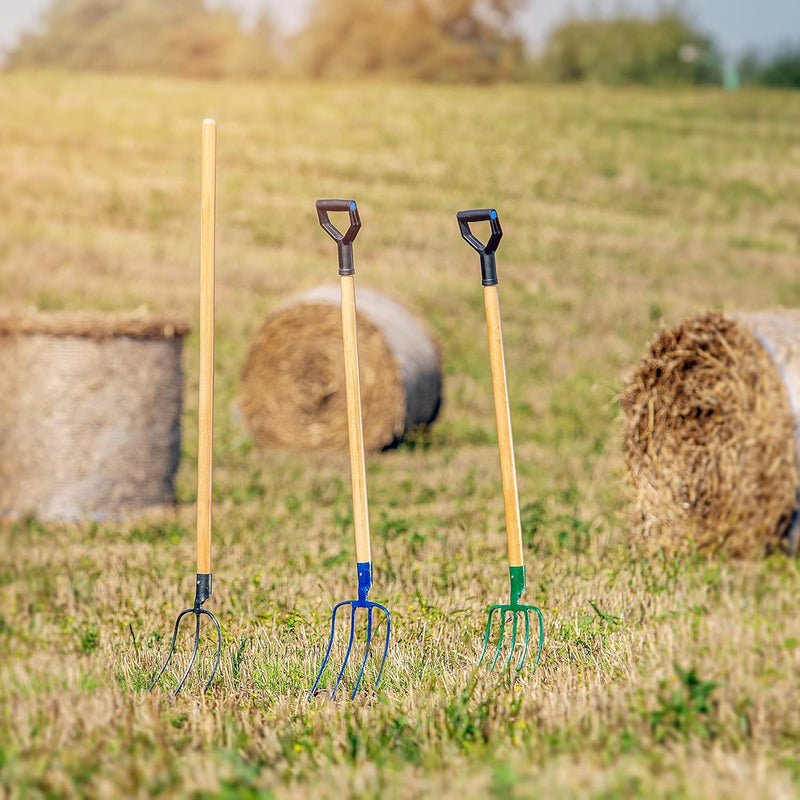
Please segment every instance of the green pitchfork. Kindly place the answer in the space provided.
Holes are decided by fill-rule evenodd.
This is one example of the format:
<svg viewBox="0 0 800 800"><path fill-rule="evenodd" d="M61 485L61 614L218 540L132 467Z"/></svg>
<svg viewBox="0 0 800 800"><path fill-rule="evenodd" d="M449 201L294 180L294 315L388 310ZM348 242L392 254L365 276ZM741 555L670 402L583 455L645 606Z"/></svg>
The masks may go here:
<svg viewBox="0 0 800 800"><path fill-rule="evenodd" d="M523 563L521 525L502 335L495 253L503 234L496 209L476 209L457 212L457 218L461 235L480 255L493 391L500 460L509 559L510 589L510 603L492 605L489 609L483 647L478 664L482 664L490 643L494 614L498 616L500 623L498 642L491 662L490 671L494 669L502 650L507 622L507 615L511 617L512 626L510 647L505 662L505 669L511 664L518 637L519 619L524 625L524 640L521 654L516 664L517 672L521 670L528 654L530 642L530 612L534 612L538 619L538 641L533 669L538 665L542 649L544 632L542 613L538 607L519 603L526 586L525 567ZM489 222L491 234L485 245L471 233L470 222Z"/></svg>

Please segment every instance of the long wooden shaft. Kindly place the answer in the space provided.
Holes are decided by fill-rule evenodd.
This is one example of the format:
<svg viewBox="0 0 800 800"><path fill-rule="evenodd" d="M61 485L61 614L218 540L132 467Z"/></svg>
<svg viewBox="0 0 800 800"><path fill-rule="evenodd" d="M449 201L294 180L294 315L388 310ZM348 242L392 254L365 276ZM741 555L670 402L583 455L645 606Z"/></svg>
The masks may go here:
<svg viewBox="0 0 800 800"><path fill-rule="evenodd" d="M489 349L496 422L497 429L509 556L509 565L514 568L523 564L521 527L516 472L502 335L498 289L497 285L484 286L484 299L489 345Z"/></svg>
<svg viewBox="0 0 800 800"><path fill-rule="evenodd" d="M347 414L356 552L357 562L371 562L371 554L366 485L366 475L357 342L356 312L354 280L354 275L340 276L341 288L341 304Z"/></svg>
<svg viewBox="0 0 800 800"><path fill-rule="evenodd" d="M201 237L200 260L200 358L199 381L198 456L197 519L197 573L211 574L212 451L213 427L214 367L215 275L216 123L213 119L205 119L202 126L201 169Z"/></svg>

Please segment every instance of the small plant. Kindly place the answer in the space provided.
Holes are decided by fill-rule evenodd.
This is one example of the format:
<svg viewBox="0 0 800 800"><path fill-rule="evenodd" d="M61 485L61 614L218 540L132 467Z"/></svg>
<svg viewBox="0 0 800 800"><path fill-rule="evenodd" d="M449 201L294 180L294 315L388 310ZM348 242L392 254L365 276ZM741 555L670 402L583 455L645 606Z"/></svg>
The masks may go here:
<svg viewBox="0 0 800 800"><path fill-rule="evenodd" d="M96 627L92 625L86 624L76 631L79 637L81 652L88 654L93 652L99 647L100 641L100 634Z"/></svg>
<svg viewBox="0 0 800 800"><path fill-rule="evenodd" d="M660 681L661 691L657 698L659 708L648 713L650 726L656 741L663 741L670 738L684 738L694 735L713 740L717 734L717 722L713 716L717 704L712 698L713 691L721 685L717 682L700 679L695 668L686 671L674 663L675 673L679 681L679 687L670 693L666 693L667 681Z"/></svg>
<svg viewBox="0 0 800 800"><path fill-rule="evenodd" d="M248 638L242 637L235 653L232 659L232 676L235 681L238 681L240 677L242 664L244 660L244 653L248 642Z"/></svg>

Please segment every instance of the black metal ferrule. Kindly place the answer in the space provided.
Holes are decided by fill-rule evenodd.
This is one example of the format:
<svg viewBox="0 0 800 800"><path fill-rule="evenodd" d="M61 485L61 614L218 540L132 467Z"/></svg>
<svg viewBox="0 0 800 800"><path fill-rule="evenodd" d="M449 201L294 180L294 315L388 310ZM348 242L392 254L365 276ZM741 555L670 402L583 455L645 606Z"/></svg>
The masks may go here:
<svg viewBox="0 0 800 800"><path fill-rule="evenodd" d="M339 268L338 273L340 276L355 275L353 249L352 244L346 244L338 243L338 252Z"/></svg>
<svg viewBox="0 0 800 800"><path fill-rule="evenodd" d="M457 212L457 218L462 238L479 253L481 261L482 284L485 286L498 285L497 275L495 253L503 234L498 215L495 209L471 209ZM490 236L485 244L476 238L469 227L469 222L483 222L487 220L490 224Z"/></svg>
<svg viewBox="0 0 800 800"><path fill-rule="evenodd" d="M207 599L211 597L212 591L212 574L197 573L196 578L196 592L194 604L194 608L199 608Z"/></svg>
<svg viewBox="0 0 800 800"><path fill-rule="evenodd" d="M480 253L482 281L482 285L487 286L498 285L495 254L494 252L488 253Z"/></svg>
<svg viewBox="0 0 800 800"><path fill-rule="evenodd" d="M321 199L316 202L318 218L321 226L337 243L340 276L355 275L352 244L361 226L361 222L356 202L352 200L332 199ZM347 212L349 217L349 228L343 233L330 221L329 212Z"/></svg>

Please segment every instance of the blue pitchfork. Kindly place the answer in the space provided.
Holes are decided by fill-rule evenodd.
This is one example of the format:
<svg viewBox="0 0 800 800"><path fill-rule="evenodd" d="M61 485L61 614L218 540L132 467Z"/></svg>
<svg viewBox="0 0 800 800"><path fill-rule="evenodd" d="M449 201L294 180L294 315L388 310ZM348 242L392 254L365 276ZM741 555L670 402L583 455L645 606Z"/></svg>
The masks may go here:
<svg viewBox="0 0 800 800"><path fill-rule="evenodd" d="M354 699L359 688L369 656L374 631L383 616L386 622L385 642L373 690L379 685L388 652L391 623L390 612L383 605L368 600L368 593L372 586L372 567L366 484L366 476L358 357L354 277L353 242L361 226L356 202L348 200L326 199L317 201L316 206L319 221L324 230L336 241L338 248L346 398L358 585L358 599L339 602L333 607L330 638L322 664L309 696L314 696L330 657L335 637L337 611L346 607L350 608L349 637L345 655L329 698L333 698L341 682L355 642L357 612L362 609L366 614L367 627L360 667L350 698ZM349 227L344 234L330 222L329 212L343 212L349 215Z"/></svg>

